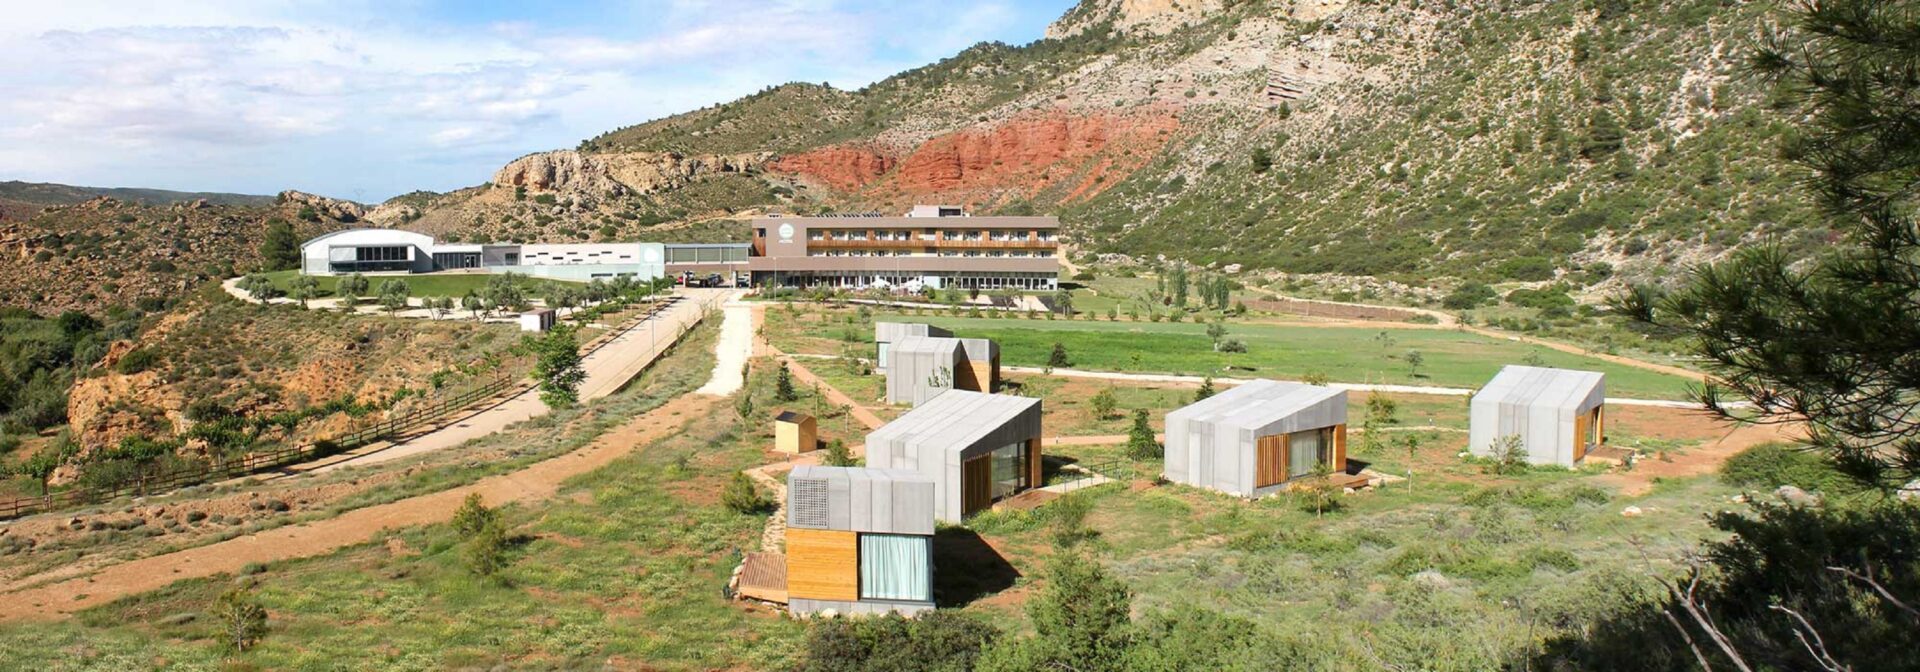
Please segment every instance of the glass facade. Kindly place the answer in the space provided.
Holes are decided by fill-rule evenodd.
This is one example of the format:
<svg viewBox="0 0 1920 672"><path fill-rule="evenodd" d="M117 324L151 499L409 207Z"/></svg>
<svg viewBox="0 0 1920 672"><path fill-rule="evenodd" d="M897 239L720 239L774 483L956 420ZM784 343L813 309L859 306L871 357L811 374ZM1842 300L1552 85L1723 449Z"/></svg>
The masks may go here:
<svg viewBox="0 0 1920 672"><path fill-rule="evenodd" d="M1328 460L1328 452L1332 446L1332 428L1321 428L1294 433L1289 436L1289 447L1288 472L1290 479L1311 475L1319 464Z"/></svg>
<svg viewBox="0 0 1920 672"><path fill-rule="evenodd" d="M1027 487L1027 442L1022 441L994 450L990 457L992 486L991 499L995 501L1017 494Z"/></svg>
<svg viewBox="0 0 1920 672"><path fill-rule="evenodd" d="M859 599L932 602L931 576L931 538L917 535L861 534L859 538Z"/></svg>

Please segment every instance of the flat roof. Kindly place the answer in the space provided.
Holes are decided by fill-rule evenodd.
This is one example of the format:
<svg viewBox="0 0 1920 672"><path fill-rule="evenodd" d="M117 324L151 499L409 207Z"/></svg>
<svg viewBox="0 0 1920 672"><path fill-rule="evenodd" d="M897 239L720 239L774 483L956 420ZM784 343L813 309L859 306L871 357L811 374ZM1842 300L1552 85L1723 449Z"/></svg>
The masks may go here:
<svg viewBox="0 0 1920 672"><path fill-rule="evenodd" d="M797 423L811 419L811 416L790 410L779 413L776 417L777 421L793 423Z"/></svg>
<svg viewBox="0 0 1920 672"><path fill-rule="evenodd" d="M922 352L943 353L950 353L962 348L963 344L960 339L948 337L910 336L892 343L892 353L918 353Z"/></svg>
<svg viewBox="0 0 1920 672"><path fill-rule="evenodd" d="M1240 428L1259 428L1300 412L1320 403L1346 395L1342 390L1299 383L1284 382L1262 379L1247 382L1219 392L1208 398L1172 411L1191 421Z"/></svg>
<svg viewBox="0 0 1920 672"><path fill-rule="evenodd" d="M915 470L862 467L842 467L802 464L794 467L788 474L788 479L809 478L831 480L862 480L876 482L890 482L933 483L933 478Z"/></svg>
<svg viewBox="0 0 1920 672"><path fill-rule="evenodd" d="M1474 395L1475 400L1485 399L1507 404L1576 407L1604 382L1604 374L1590 371L1514 365L1508 365Z"/></svg>
<svg viewBox="0 0 1920 672"><path fill-rule="evenodd" d="M950 390L940 394L868 435L869 445L884 440L901 440L913 446L930 447L956 453L969 448L981 438L1012 421L1028 410L1041 404L1041 399L958 390Z"/></svg>

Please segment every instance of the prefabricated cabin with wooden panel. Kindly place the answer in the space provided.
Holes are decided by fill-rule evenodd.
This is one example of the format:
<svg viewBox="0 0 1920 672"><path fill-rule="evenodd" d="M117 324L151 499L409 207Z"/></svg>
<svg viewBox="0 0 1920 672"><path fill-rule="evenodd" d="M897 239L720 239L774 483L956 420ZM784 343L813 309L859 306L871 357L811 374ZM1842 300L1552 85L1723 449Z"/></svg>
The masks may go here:
<svg viewBox="0 0 1920 672"><path fill-rule="evenodd" d="M1474 455L1496 457L1496 444L1506 437L1518 437L1521 451L1530 464L1573 467L1585 458L1587 451L1604 443L1605 399L1604 374L1598 372L1510 365L1503 368L1489 383L1474 394L1470 404L1469 448Z"/></svg>
<svg viewBox="0 0 1920 672"><path fill-rule="evenodd" d="M789 411L783 411L775 417L775 449L780 453L797 454L813 451L818 447L817 420L810 415Z"/></svg>
<svg viewBox="0 0 1920 672"><path fill-rule="evenodd" d="M909 403L917 406L951 389L991 393L999 381L999 352L996 344L986 339L963 339L943 337L909 337L891 344L888 350L887 379L887 402L896 404Z"/></svg>
<svg viewBox="0 0 1920 672"><path fill-rule="evenodd" d="M866 436L867 463L872 467L914 470L935 480L935 517L940 521L957 523L1001 500L1037 486L1041 481L1041 445L1042 407L1039 399L951 389Z"/></svg>
<svg viewBox="0 0 1920 672"><path fill-rule="evenodd" d="M921 323L875 322L875 370L883 373L887 370L893 344L909 338L942 337L949 337L953 334L947 330Z"/></svg>
<svg viewBox="0 0 1920 672"><path fill-rule="evenodd" d="M1293 480L1311 475L1323 464L1336 473L1346 469L1347 399L1344 391L1310 385L1257 380L1231 387L1208 398L1170 412L1166 417L1165 476L1167 480L1251 498L1277 491Z"/></svg>
<svg viewBox="0 0 1920 672"><path fill-rule="evenodd" d="M848 614L896 612L909 615L933 608L931 539L934 532L935 481L924 474L908 470L800 465L788 475L788 518L786 534L786 599L791 612L803 614L827 610Z"/></svg>

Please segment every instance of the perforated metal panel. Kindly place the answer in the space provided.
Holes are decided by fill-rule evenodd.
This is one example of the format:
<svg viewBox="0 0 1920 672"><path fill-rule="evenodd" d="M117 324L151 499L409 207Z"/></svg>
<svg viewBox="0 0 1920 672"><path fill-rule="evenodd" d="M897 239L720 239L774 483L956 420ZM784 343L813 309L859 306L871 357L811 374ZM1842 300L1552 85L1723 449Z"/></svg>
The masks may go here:
<svg viewBox="0 0 1920 672"><path fill-rule="evenodd" d="M830 519L829 506L829 487L827 479L795 478L790 480L789 485L791 491L789 517L790 524L796 527L812 528L819 529L828 527Z"/></svg>

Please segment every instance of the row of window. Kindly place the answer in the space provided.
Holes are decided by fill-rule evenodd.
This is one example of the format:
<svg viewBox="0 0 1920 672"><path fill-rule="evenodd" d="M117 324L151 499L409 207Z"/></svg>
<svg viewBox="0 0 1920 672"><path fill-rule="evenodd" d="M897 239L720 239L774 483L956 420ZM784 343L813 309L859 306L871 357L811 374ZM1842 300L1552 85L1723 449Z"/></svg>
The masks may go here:
<svg viewBox="0 0 1920 672"><path fill-rule="evenodd" d="M852 250L828 249L826 250L808 250L808 256L813 257L933 257L966 258L1052 258L1055 254L1050 250L989 250L941 251L934 254L921 253L909 250Z"/></svg>
<svg viewBox="0 0 1920 672"><path fill-rule="evenodd" d="M808 240L859 241L909 241L917 239L922 241L949 240L974 241L988 240L999 241L1023 241L1027 240L1054 241L1057 233L1050 230L972 230L942 231L938 234L927 232L916 233L912 231L900 230L809 230Z"/></svg>

